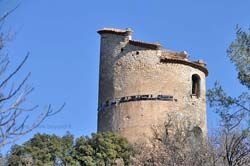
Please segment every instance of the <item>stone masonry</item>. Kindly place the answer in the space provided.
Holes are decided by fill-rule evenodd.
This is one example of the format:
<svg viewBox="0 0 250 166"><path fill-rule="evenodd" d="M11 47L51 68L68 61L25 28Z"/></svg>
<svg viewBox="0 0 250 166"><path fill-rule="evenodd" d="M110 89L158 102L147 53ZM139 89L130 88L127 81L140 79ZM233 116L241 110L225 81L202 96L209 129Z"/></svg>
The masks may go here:
<svg viewBox="0 0 250 166"><path fill-rule="evenodd" d="M189 61L187 52L180 52L170 51L162 48L160 44L148 43L140 41L132 40L132 29L123 30L110 28L105 28L97 32L101 35L100 62L99 85L98 118L98 131L109 131L116 132L127 138L131 142L135 142L141 139L150 138L152 135L152 126L164 124L169 113L176 113L180 116L189 118L194 125L198 125L204 135L207 135L206 112L205 86L206 76L209 74L205 64L202 60L194 61Z"/></svg>

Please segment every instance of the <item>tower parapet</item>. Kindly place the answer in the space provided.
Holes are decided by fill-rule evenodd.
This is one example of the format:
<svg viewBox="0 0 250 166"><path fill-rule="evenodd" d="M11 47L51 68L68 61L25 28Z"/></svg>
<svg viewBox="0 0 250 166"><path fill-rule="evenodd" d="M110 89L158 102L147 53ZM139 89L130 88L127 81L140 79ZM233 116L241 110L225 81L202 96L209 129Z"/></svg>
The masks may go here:
<svg viewBox="0 0 250 166"><path fill-rule="evenodd" d="M169 113L176 113L181 116L185 116L189 118L194 125L198 125L206 136L207 131L206 118L205 81L208 71L204 62L200 60L198 61L190 61L186 52L177 52L164 49L159 43L151 43L133 40L131 36L133 31L130 29L123 30L110 28L106 28L97 32L101 35L100 64L99 93L98 110L98 131L110 131L117 132L126 137L129 141L134 142L140 139L148 138L152 136L152 126L164 124Z"/></svg>

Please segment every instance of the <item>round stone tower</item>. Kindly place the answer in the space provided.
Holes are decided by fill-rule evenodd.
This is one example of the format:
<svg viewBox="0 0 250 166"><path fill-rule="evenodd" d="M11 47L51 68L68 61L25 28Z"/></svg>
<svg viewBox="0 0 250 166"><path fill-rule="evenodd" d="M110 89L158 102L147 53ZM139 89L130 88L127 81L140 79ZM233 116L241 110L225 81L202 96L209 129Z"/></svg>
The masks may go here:
<svg viewBox="0 0 250 166"><path fill-rule="evenodd" d="M207 133L206 116L205 82L208 71L205 64L202 60L192 61L188 61L188 55L185 51L181 52L176 52L163 49L160 44L148 43L131 39L132 29L123 30L119 29L105 28L97 32L101 35L100 62L99 89L98 114L98 131L108 131L117 132L128 139L131 142L135 142L141 139L152 137L152 126L164 124L169 113L176 113L177 115L187 117L190 121L201 129L204 135Z"/></svg>

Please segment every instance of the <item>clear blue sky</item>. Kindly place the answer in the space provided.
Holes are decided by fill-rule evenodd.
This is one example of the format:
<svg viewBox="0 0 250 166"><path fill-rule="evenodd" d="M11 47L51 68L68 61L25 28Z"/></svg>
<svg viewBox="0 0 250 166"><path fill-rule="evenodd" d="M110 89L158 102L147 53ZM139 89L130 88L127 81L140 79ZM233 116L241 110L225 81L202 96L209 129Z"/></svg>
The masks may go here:
<svg viewBox="0 0 250 166"><path fill-rule="evenodd" d="M67 104L64 110L59 114L45 121L42 127L36 130L21 140L22 141L26 140L36 132L44 132L62 135L68 130L76 136L89 134L96 131L97 115L98 77L99 53L99 36L95 31L101 28L106 27L125 28L130 27L135 31L132 38L150 42L160 42L165 48L180 51L185 50L190 54L192 59L203 59L207 62L210 73L207 79L207 88L211 88L216 80L220 80L221 83L231 95L238 95L243 89L236 78L236 73L233 66L226 57L226 50L231 41L235 38L235 25L238 24L244 28L250 27L250 16L249 11L250 1L244 0L209 0L205 1L197 0L126 0L122 1L112 0L99 1L95 0L88 1L78 0L24 0L20 1L10 0L0 0L0 14L2 14L21 2L20 6L7 20L5 27L10 28L17 33L16 38L7 46L9 54L14 66L25 56L26 52L30 51L31 55L20 76L24 76L25 72L32 71L32 76L29 83L36 88L29 100L29 104L39 104L43 106L50 103L57 107L65 101ZM215 117L208 107L208 122L210 131L216 126Z"/></svg>

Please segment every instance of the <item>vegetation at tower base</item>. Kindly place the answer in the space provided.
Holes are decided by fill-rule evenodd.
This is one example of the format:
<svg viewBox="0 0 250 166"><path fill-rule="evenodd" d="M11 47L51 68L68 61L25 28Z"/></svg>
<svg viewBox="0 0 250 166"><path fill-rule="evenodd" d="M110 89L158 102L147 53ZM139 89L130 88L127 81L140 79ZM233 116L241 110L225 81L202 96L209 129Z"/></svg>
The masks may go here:
<svg viewBox="0 0 250 166"><path fill-rule="evenodd" d="M157 126L153 128L154 136L150 144L139 144L135 147L136 151L135 156L133 161L133 165L139 165L150 166L154 165L161 166L174 166L172 165L181 166L183 165L188 166L249 166L250 161L249 150L250 152L249 146L250 140L249 135L245 134L243 136L241 132L233 131L226 133L224 132L225 128L222 128L216 132L208 138L201 138L196 126L193 126L191 122L188 118L182 120L176 123L174 116L168 116L170 117L166 122L164 126Z"/></svg>
<svg viewBox="0 0 250 166"><path fill-rule="evenodd" d="M28 95L32 92L34 88L27 85L27 82L31 74L32 73L28 73L23 79L19 81L16 79L20 73L21 69L23 68L29 57L29 53L26 55L16 68L10 68L10 60L6 51L6 45L13 37L10 32L5 30L4 25L5 20L13 10L0 17L0 79L0 140L0 149L7 144L13 142L25 134L29 132L40 125L46 118L55 114L61 110L64 105L56 111L53 110L50 105L35 118L30 118L28 117L33 116L33 112L37 110L38 106L28 107L24 105L28 98ZM34 119L34 121L30 123L29 119Z"/></svg>
<svg viewBox="0 0 250 166"><path fill-rule="evenodd" d="M202 137L199 129L197 126L193 126L187 118L181 120L179 124L175 122L175 116L167 116L169 117L164 126L156 126L152 127L154 134L154 136L150 143L140 143L132 146L123 138L113 133L100 133L94 134L90 137L85 137L83 136L76 139L69 133L62 137L54 135L42 134L36 134L33 138L21 145L17 145L13 146L7 158L7 165L12 166L28 166L32 165L41 166L97 166L108 166L117 165L121 166L126 165L150 166L154 165L161 166L170 166L174 165L179 166L185 165L186 166L248 166L250 157L245 155L248 149L250 140L249 137L238 132L232 132L229 134L225 134L223 127L216 135L207 139ZM227 162L227 157L231 158L232 162ZM231 144L225 144L226 141Z"/></svg>
<svg viewBox="0 0 250 166"><path fill-rule="evenodd" d="M42 165L46 164L48 165L52 165L55 163L68 163L73 164L73 139L74 139L72 135L68 134L63 137L62 138L54 135L40 134L36 134L33 138L26 142L22 145L17 145L13 146L11 150L10 155L8 158L8 165L17 165L21 164L24 165L28 165L28 161L29 162L36 165Z"/></svg>
<svg viewBox="0 0 250 166"><path fill-rule="evenodd" d="M210 89L207 94L208 102L211 107L214 107L221 119L221 124L223 127L222 133L223 137L221 143L224 144L220 154L224 154L225 158L226 165L249 165L250 161L250 106L250 96L249 92L250 86L250 33L242 30L241 28L237 27L236 30L236 39L231 44L227 52L229 57L231 61L235 66L238 73L238 78L241 84L245 86L247 90L237 97L233 97L229 95L224 91L222 86L216 81L214 88Z"/></svg>
<svg viewBox="0 0 250 166"><path fill-rule="evenodd" d="M137 151L137 155L135 156L134 165L148 165L146 166L153 165L165 166L176 165L186 165L201 166L210 165L211 161L210 159L212 154L209 153L209 149L205 139L202 135L201 130L198 126L192 124L192 121L188 120L188 118L184 118L180 119L177 117L178 115L169 114L164 126L155 126L152 128L154 135L149 145L144 144L140 144L136 146ZM178 119L178 122L175 121Z"/></svg>
<svg viewBox="0 0 250 166"><path fill-rule="evenodd" d="M17 145L13 146L10 153L8 157L8 165L11 166L28 165L27 163L28 161L31 165L42 166L52 166L56 165L65 166L81 166L112 165L119 161L126 165L130 165L130 157L133 153L132 149L128 142L123 138L113 133L100 133L94 134L90 137L83 136L76 139L69 133L62 137L53 135L41 134L36 134L33 138L26 142L22 145Z"/></svg>

